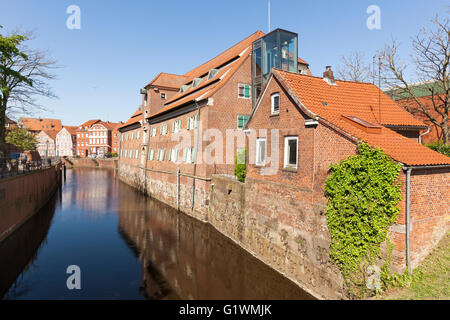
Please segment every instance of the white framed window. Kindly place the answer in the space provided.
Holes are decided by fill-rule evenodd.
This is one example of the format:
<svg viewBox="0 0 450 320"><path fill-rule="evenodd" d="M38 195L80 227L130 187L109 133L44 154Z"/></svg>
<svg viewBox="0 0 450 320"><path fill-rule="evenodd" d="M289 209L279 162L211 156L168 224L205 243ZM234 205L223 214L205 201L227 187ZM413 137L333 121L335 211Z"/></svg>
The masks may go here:
<svg viewBox="0 0 450 320"><path fill-rule="evenodd" d="M266 138L260 138L256 139L256 165L261 165L261 166L265 165L266 155Z"/></svg>
<svg viewBox="0 0 450 320"><path fill-rule="evenodd" d="M177 162L178 160L178 149L176 148L171 148L170 151L169 155L169 159L168 160L173 162Z"/></svg>
<svg viewBox="0 0 450 320"><path fill-rule="evenodd" d="M249 118L249 116L245 115L238 115L237 118L237 127L238 129L242 129L248 120Z"/></svg>
<svg viewBox="0 0 450 320"><path fill-rule="evenodd" d="M194 163L195 159L195 148L193 147L186 147L184 148L183 161L188 164Z"/></svg>
<svg viewBox="0 0 450 320"><path fill-rule="evenodd" d="M165 149L159 149L158 152L158 160L160 161L164 161L165 153Z"/></svg>
<svg viewBox="0 0 450 320"><path fill-rule="evenodd" d="M179 132L181 129L181 124L182 124L181 120L177 120L172 123L172 132L175 133Z"/></svg>
<svg viewBox="0 0 450 320"><path fill-rule="evenodd" d="M238 97L241 98L249 99L250 97L250 85L248 84L239 83L238 86Z"/></svg>
<svg viewBox="0 0 450 320"><path fill-rule="evenodd" d="M166 93L161 92L160 96L162 100L165 100L166 98Z"/></svg>
<svg viewBox="0 0 450 320"><path fill-rule="evenodd" d="M139 155L139 150L136 149L135 152L135 158L138 159Z"/></svg>
<svg viewBox="0 0 450 320"><path fill-rule="evenodd" d="M137 131L136 134L136 139L139 139L140 137L140 131Z"/></svg>
<svg viewBox="0 0 450 320"><path fill-rule="evenodd" d="M273 93L271 96L271 113L274 114L279 114L280 106L280 94L278 93Z"/></svg>
<svg viewBox="0 0 450 320"><path fill-rule="evenodd" d="M194 116L192 116L188 118L187 125L187 130L191 130L194 129L198 127L199 119L199 115L197 114Z"/></svg>
<svg viewBox="0 0 450 320"><path fill-rule="evenodd" d="M154 158L154 149L150 149L149 151L148 158L149 160L153 160Z"/></svg>
<svg viewBox="0 0 450 320"><path fill-rule="evenodd" d="M160 134L163 135L167 134L168 132L168 125L166 124L164 124L160 126Z"/></svg>
<svg viewBox="0 0 450 320"><path fill-rule="evenodd" d="M298 137L296 136L286 136L284 142L284 168L298 169Z"/></svg>

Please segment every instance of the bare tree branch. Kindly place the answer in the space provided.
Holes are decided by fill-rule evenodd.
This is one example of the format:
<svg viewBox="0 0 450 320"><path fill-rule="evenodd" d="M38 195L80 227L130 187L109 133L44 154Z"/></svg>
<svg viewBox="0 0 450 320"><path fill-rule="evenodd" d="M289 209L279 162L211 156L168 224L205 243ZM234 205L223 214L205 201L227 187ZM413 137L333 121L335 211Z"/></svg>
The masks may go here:
<svg viewBox="0 0 450 320"><path fill-rule="evenodd" d="M424 92L421 93L417 91L417 86L412 83L406 78L405 71L407 68L407 64L399 59L398 52L399 44L394 40L382 50L383 66L384 73L383 81L388 87L395 98L405 98L406 104L404 105L409 112L423 116L442 131L442 138L445 143L449 143L449 138L450 128L449 123L450 97L450 81L449 77L450 59L450 38L449 17L440 20L437 15L432 21L433 29L428 30L425 26L412 41L412 48L414 53L411 59L413 65L415 69L415 81L420 82L420 86Z"/></svg>
<svg viewBox="0 0 450 320"><path fill-rule="evenodd" d="M336 72L338 78L342 80L350 81L363 82L370 82L372 77L370 67L370 63L366 63L363 52L352 52L347 56L341 56L341 65L337 67Z"/></svg>

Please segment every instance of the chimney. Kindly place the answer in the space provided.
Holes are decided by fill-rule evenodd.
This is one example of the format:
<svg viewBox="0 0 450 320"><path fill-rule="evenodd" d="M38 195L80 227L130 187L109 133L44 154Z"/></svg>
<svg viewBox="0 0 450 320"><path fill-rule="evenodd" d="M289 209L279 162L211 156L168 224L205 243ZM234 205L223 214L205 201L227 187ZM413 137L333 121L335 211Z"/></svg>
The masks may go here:
<svg viewBox="0 0 450 320"><path fill-rule="evenodd" d="M334 80L334 75L332 69L331 71L331 66L326 66L326 69L324 73L323 74L323 78L327 78L331 80Z"/></svg>

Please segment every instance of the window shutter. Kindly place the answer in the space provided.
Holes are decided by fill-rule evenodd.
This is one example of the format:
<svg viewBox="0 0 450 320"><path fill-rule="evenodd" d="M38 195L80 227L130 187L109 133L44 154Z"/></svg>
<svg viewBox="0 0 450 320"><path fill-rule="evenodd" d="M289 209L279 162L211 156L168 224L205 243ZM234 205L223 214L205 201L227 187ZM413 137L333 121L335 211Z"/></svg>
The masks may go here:
<svg viewBox="0 0 450 320"><path fill-rule="evenodd" d="M244 90L244 96L245 98L249 98L250 96L250 87L249 85L245 85Z"/></svg>

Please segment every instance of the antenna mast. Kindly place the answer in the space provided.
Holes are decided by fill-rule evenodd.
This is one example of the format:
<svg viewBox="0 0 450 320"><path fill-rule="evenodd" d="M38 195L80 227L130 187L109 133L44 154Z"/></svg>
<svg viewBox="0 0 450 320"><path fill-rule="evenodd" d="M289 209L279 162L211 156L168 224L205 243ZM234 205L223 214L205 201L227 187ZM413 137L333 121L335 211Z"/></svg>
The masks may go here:
<svg viewBox="0 0 450 320"><path fill-rule="evenodd" d="M378 99L379 101L379 121L381 125L381 56L378 56L378 77L379 95Z"/></svg>

